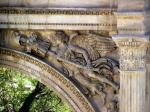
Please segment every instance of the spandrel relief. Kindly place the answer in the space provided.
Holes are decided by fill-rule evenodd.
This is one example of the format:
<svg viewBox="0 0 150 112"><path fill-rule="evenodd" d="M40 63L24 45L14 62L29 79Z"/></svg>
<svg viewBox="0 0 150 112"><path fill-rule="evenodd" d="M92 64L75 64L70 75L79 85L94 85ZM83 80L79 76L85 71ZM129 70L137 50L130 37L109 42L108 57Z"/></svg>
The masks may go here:
<svg viewBox="0 0 150 112"><path fill-rule="evenodd" d="M87 96L89 98L95 101L98 106L99 104L100 111L104 112L107 111L113 112L117 112L119 107L119 101L118 97L119 91L119 82L118 63L114 60L110 58L101 56L112 52L116 49L116 45L110 37L101 36L96 34L89 33L85 34L81 34L78 32L74 31L71 33L66 34L65 32L61 31L56 31L54 34L47 37L43 37L39 32L33 32L28 34L24 34L21 32L15 32L15 36L20 36L19 43L22 46L24 46L24 50L27 52L40 57L47 60L51 63L56 64L59 70L67 77L73 80L78 85Z"/></svg>

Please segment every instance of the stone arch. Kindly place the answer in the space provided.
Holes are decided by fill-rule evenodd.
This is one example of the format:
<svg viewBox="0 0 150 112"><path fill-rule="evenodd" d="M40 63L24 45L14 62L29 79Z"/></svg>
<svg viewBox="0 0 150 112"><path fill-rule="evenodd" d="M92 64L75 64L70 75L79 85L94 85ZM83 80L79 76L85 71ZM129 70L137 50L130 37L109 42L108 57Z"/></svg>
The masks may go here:
<svg viewBox="0 0 150 112"><path fill-rule="evenodd" d="M39 81L44 84L50 88L69 105L72 110L72 111L83 112L91 112L95 111L93 106L90 103L80 91L70 80L55 69L49 65L45 62L28 54L15 50L13 50L9 48L0 47L0 66L9 68L20 71L21 72L29 75L35 78Z"/></svg>

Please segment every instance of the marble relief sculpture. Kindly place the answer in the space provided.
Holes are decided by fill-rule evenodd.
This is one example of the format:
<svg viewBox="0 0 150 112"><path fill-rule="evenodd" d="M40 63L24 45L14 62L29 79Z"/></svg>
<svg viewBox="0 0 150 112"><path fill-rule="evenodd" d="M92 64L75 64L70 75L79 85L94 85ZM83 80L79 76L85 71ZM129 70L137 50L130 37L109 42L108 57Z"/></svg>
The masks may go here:
<svg viewBox="0 0 150 112"><path fill-rule="evenodd" d="M20 38L19 43L24 46L25 46L25 51L27 52L31 52L29 53L34 52L38 55L42 57L45 57L46 54L51 44L51 43L48 39L44 39L40 37L42 36L40 34L35 32L36 33L32 33L27 39L27 36L23 34L18 34L20 33L15 32L17 33L15 34L19 36L20 35Z"/></svg>
<svg viewBox="0 0 150 112"><path fill-rule="evenodd" d="M99 105L101 105L112 112L117 112L111 110L116 110L119 108L116 106L114 106L118 104L118 99L116 100L114 96L118 94L119 86L118 82L114 82L114 75L118 73L118 64L112 59L104 57L101 57L101 55L106 54L115 50L116 46L112 39L107 37L101 36L94 34L78 34L78 32L75 32L69 35L68 35L61 31L56 31L54 35L55 41L50 39L51 38L44 38L39 34L41 33L33 32L33 33L29 35L25 35L19 32L15 32L15 36L20 36L20 40L19 41L20 45L24 46L26 52L32 53L39 56L43 58L50 57L55 57L61 65L62 69L62 71L61 72L67 76L75 81L89 97L94 97L92 96L98 95L100 96L102 100L102 104ZM111 87L115 91L115 95L112 95L112 98L108 101L107 95L109 94L108 91L104 91L107 87Z"/></svg>
<svg viewBox="0 0 150 112"><path fill-rule="evenodd" d="M150 72L149 68L150 66L150 38L150 0L85 0L84 2L80 0L63 0L62 2L59 0L43 0L36 2L32 0L0 0L0 60L0 65L16 69L21 69L26 73L32 75L40 81L54 90L65 102L69 104L73 112L128 112L150 112Z"/></svg>

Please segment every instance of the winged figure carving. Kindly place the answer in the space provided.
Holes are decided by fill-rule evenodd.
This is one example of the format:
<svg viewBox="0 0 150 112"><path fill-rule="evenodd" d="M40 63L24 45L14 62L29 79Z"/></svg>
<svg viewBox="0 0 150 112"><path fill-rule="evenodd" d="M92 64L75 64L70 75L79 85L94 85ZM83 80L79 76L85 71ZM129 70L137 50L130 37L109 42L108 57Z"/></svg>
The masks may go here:
<svg viewBox="0 0 150 112"><path fill-rule="evenodd" d="M54 42L49 39L42 39L40 34L34 33L29 36L29 37L19 34L21 38L20 39L20 44L26 46L27 52L31 52L33 51L43 58L47 57L45 56L54 57L58 59L61 64L63 69L64 74L68 75L68 76L76 81L84 89L86 94L89 93L92 95L98 94L102 97L103 101L104 104L106 95L104 91L103 93L103 88L109 86L113 87L117 92L119 88L119 86L114 80L112 76L118 72L118 64L113 60L109 58L103 57L100 56L103 55L110 53L116 49L116 45L110 37L107 37L94 34L78 35L78 33L73 33L70 35L65 34L64 32L58 31L54 34L55 40L54 38L55 42ZM23 39L26 38L28 39Z"/></svg>
<svg viewBox="0 0 150 112"><path fill-rule="evenodd" d="M86 35L78 35L73 37L70 41L70 43L81 47L87 50L90 56L90 58L92 61L96 60L102 56L99 55L104 55L110 53L116 49L116 45L114 41L113 42L112 38L105 36L101 36L94 34L88 34Z"/></svg>
<svg viewBox="0 0 150 112"><path fill-rule="evenodd" d="M54 53L55 57L57 57L61 62L64 69L64 72L74 79L86 89L90 90L90 91L92 95L97 94L101 95L105 99L105 95L101 88L106 87L104 86L109 85L113 87L117 90L119 89L119 85L114 82L113 79L113 74L117 73L118 68L118 64L113 60L108 58L102 58L101 55L109 53L115 50L116 49L116 45L112 40L111 38L97 35L93 34L83 35L79 35L76 33L74 33L70 35L69 36L62 32L56 32L55 36L56 36L57 45L56 50L52 50L47 54L52 55L52 51Z"/></svg>

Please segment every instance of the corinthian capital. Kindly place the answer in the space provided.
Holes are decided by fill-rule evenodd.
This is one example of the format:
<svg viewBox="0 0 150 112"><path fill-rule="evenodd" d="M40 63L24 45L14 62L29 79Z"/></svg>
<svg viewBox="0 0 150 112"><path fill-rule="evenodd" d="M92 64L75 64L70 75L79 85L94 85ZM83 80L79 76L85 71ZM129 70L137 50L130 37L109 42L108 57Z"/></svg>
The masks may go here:
<svg viewBox="0 0 150 112"><path fill-rule="evenodd" d="M146 52L149 41L149 36L143 36L127 35L117 35L113 37L113 39L116 43L119 48L119 56L120 66L120 70L125 71L141 71L145 70Z"/></svg>

